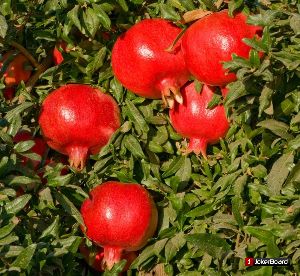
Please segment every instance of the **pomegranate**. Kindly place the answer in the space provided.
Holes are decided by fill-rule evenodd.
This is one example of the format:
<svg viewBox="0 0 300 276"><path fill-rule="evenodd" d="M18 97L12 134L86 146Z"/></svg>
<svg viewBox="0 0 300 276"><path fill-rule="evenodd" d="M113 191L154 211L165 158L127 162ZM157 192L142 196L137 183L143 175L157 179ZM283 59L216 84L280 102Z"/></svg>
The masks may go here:
<svg viewBox="0 0 300 276"><path fill-rule="evenodd" d="M30 77L31 75L32 68L29 61L24 55L20 53L15 55L14 51L10 51L5 54L0 61L0 70L2 70L2 67L5 66L5 71L3 75L4 77L4 82L8 88L12 86L17 85L22 81L26 82ZM8 64L6 62L7 60Z"/></svg>
<svg viewBox="0 0 300 276"><path fill-rule="evenodd" d="M39 155L42 157L44 156L47 150L47 145L45 141L40 137L37 137L33 138L31 133L28 131L23 130L19 132L14 136L13 141L16 143L23 141L34 140L35 144L30 150L30 151ZM22 156L21 160L23 165L29 165L35 170L37 170L40 165L41 162L36 160L32 160L26 157Z"/></svg>
<svg viewBox="0 0 300 276"><path fill-rule="evenodd" d="M187 82L189 75L181 50L181 42L176 43L171 53L166 50L174 41L182 30L165 19L145 19L135 25L117 39L112 51L112 65L113 71L118 80L128 89L141 96L152 99L162 98L165 105L173 106L175 101L182 103L182 98L179 91L181 86Z"/></svg>
<svg viewBox="0 0 300 276"><path fill-rule="evenodd" d="M187 152L194 152L198 154L202 153L205 158L207 145L217 143L219 139L225 136L229 128L229 123L226 117L225 110L221 104L209 110L207 107L212 98L216 88L203 85L201 93L197 92L193 82L187 84L180 90L183 97L183 104L181 105L175 104L175 108L169 111L171 122L176 131L184 137L190 138L188 149ZM224 97L227 92L227 89L223 89L222 93Z"/></svg>
<svg viewBox="0 0 300 276"><path fill-rule="evenodd" d="M79 248L80 252L83 256L85 260L91 267L97 271L102 272L104 271L102 264L104 256L104 252L103 248L98 248L95 252L91 250L86 246L82 243ZM125 267L123 268L123 272L128 270L131 264L137 257L137 253L133 251L131 252L126 252L124 251L121 256L121 259L125 259L127 261Z"/></svg>
<svg viewBox="0 0 300 276"><path fill-rule="evenodd" d="M188 28L182 38L182 48L186 61L187 67L192 75L193 75L200 81L208 85L219 86L224 86L229 83L236 80L236 75L223 68L222 62L229 61L232 59L232 54L234 53L241 57L248 58L251 48L242 41L243 38L252 38L256 35L260 36L262 31L261 27L248 25L246 22L247 17L241 13L237 14L233 19L228 14L228 10L224 10L209 15L200 19Z"/></svg>
<svg viewBox="0 0 300 276"><path fill-rule="evenodd" d="M61 41L63 42L60 42L54 47L53 52L53 60L55 65L58 65L62 63L64 59L62 54L61 51L65 52L69 52L69 49L67 49L67 43L65 41Z"/></svg>
<svg viewBox="0 0 300 276"><path fill-rule="evenodd" d="M3 95L6 100L12 100L14 98L15 92L15 88L13 87L6 87L4 90Z"/></svg>
<svg viewBox="0 0 300 276"><path fill-rule="evenodd" d="M77 84L68 84L57 89L47 96L42 105L39 122L42 132L47 143L50 147L61 153L69 156L70 165L79 170L83 169L87 158L89 154L97 154L103 146L107 144L111 136L120 126L120 116L119 109L116 102L111 96L104 93L97 89L87 85Z"/></svg>
<svg viewBox="0 0 300 276"><path fill-rule="evenodd" d="M100 246L104 247L103 268L111 269L114 264L120 261L124 251L137 251L145 245L150 237L152 237L156 229L158 217L157 210L152 198L145 188L138 184L125 183L113 181L109 181L95 187L90 193L90 199L86 199L83 203L81 208L81 212L86 228L86 233L87 237Z"/></svg>

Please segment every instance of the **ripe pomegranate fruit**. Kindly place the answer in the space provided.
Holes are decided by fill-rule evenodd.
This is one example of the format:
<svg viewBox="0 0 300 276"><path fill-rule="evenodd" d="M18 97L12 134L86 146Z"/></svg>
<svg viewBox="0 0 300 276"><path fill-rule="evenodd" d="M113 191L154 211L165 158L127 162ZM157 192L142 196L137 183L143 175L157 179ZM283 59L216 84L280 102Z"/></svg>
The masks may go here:
<svg viewBox="0 0 300 276"><path fill-rule="evenodd" d="M89 248L82 243L79 247L80 251L80 252L83 256L85 260L91 267L97 271L102 272L104 271L103 266L104 251L103 248L97 248L96 252L89 250ZM125 267L123 268L123 272L128 270L131 264L137 257L137 253L133 251L131 252L126 252L124 251L121 256L121 259L125 259L127 261Z"/></svg>
<svg viewBox="0 0 300 276"><path fill-rule="evenodd" d="M12 100L14 98L15 92L15 88L13 87L6 87L4 90L3 95L6 100Z"/></svg>
<svg viewBox="0 0 300 276"><path fill-rule="evenodd" d="M69 156L70 165L79 170L83 169L87 158L89 154L97 154L103 146L107 144L111 136L120 126L120 116L119 109L116 102L111 96L104 93L97 89L87 85L77 84L69 84L59 88L46 97L42 105L39 122L44 138L49 146L61 153Z"/></svg>
<svg viewBox="0 0 300 276"><path fill-rule="evenodd" d="M0 61L0 71L4 65L6 67L3 75L4 77L4 82L8 88L12 86L17 85L22 81L26 82L30 77L31 75L32 69L31 65L29 61L24 55L20 53L15 55L14 51L10 51L5 54ZM6 62L7 60L8 64Z"/></svg>
<svg viewBox="0 0 300 276"><path fill-rule="evenodd" d="M182 98L179 91L181 86L187 82L189 75L181 50L181 43L177 42L171 53L166 50L174 41L182 30L165 19L145 19L135 25L117 39L112 51L112 65L113 71L118 80L128 89L141 96L152 99L162 98L165 105L173 106L175 101L182 103Z"/></svg>
<svg viewBox="0 0 300 276"><path fill-rule="evenodd" d="M180 105L176 104L174 108L169 113L171 122L176 131L184 137L190 138L188 149L188 152L194 152L198 154L202 153L205 158L206 156L206 151L207 145L217 143L219 139L225 136L229 128L229 123L226 117L225 110L221 104L209 110L207 107L213 96L215 88L204 85L200 94L197 92L194 85L194 81L186 85L180 90L183 97L183 104ZM222 91L223 97L228 91L224 88Z"/></svg>
<svg viewBox="0 0 300 276"><path fill-rule="evenodd" d="M100 246L104 247L103 268L111 269L114 264L120 261L123 251L137 251L145 245L150 237L152 237L156 229L158 217L156 207L148 191L139 184L132 184L112 181L96 186L90 193L90 199L86 199L81 206L81 212L86 228L86 233L87 237Z"/></svg>
<svg viewBox="0 0 300 276"><path fill-rule="evenodd" d="M67 43L65 41L61 41L63 42L60 42L54 47L53 52L53 60L55 65L58 65L62 63L64 59L62 54L61 51L68 53L70 51L67 47Z"/></svg>
<svg viewBox="0 0 300 276"><path fill-rule="evenodd" d="M45 141L40 137L35 137L33 138L32 134L28 131L23 130L19 132L14 136L13 141L16 143L23 141L34 140L35 144L30 150L30 151L39 155L42 157L44 156L47 150L47 145ZM26 157L22 156L21 160L22 164L26 165L30 165L34 170L37 170L40 165L40 161L30 159Z"/></svg>
<svg viewBox="0 0 300 276"><path fill-rule="evenodd" d="M231 18L228 14L228 10L222 10L224 11L217 12L200 19L189 27L182 38L182 47L186 62L187 67L192 75L193 75L200 81L208 85L219 86L224 86L229 83L236 80L236 75L223 68L222 62L231 60L233 52L234 53L241 57L248 58L251 48L242 41L243 38L252 38L256 35L260 36L262 31L261 27L248 25L246 22L247 17L244 14L240 13Z"/></svg>

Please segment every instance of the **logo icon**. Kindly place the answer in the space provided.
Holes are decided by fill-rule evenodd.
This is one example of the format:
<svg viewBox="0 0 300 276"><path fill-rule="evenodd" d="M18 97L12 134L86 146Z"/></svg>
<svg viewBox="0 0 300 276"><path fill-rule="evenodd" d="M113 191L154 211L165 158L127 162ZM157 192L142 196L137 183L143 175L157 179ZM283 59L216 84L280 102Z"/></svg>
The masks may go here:
<svg viewBox="0 0 300 276"><path fill-rule="evenodd" d="M246 257L248 258L245 258L245 266L253 266L254 264L254 258L250 257Z"/></svg>

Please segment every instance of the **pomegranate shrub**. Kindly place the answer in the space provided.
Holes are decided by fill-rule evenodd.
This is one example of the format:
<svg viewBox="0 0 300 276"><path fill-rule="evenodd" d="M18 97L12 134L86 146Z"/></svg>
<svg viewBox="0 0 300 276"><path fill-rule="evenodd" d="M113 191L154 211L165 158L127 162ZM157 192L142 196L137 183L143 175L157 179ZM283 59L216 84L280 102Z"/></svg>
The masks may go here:
<svg viewBox="0 0 300 276"><path fill-rule="evenodd" d="M4 275L137 275L278 275L300 275L299 231L300 169L299 161L300 121L299 7L296 0L284 1L157 1L37 1L27 0L17 1L1 0L0 5L0 60L7 53L17 51L28 58L33 68L29 80L12 84L6 82L8 62L4 62L0 70L0 257L0 273ZM245 266L246 257L284 257L289 258L290 266ZM35 170L33 141L43 139L48 145L43 160ZM65 59L60 65L54 65L53 52L55 45ZM27 140L15 141L22 130L30 130ZM75 46L69 53L65 52L61 40ZM14 67L13 76L22 75L23 65ZM162 107L163 100L173 106L172 112ZM68 157L75 169L66 164Z"/></svg>

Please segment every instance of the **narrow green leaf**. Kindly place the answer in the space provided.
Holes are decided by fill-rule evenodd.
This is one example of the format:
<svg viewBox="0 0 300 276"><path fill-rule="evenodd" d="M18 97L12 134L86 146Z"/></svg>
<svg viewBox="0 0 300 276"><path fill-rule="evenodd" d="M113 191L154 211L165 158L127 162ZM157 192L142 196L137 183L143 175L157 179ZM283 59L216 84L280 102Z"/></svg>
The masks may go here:
<svg viewBox="0 0 300 276"><path fill-rule="evenodd" d="M244 226L244 222L240 212L242 204L242 200L240 197L234 196L231 201L232 205L232 212L240 228Z"/></svg>
<svg viewBox="0 0 300 276"><path fill-rule="evenodd" d="M262 115L263 111L269 107L271 103L272 96L274 92L272 89L267 86L266 85L263 89L259 98L259 118Z"/></svg>
<svg viewBox="0 0 300 276"><path fill-rule="evenodd" d="M215 205L212 203L208 203L210 204L205 204L197 207L193 209L186 214L186 216L191 217L193 218L198 217L204 216L214 211L214 209Z"/></svg>
<svg viewBox="0 0 300 276"><path fill-rule="evenodd" d="M140 112L137 108L130 100L126 99L125 101L128 108L128 115L131 120L139 129L146 133L149 131L149 127L147 123L143 117Z"/></svg>
<svg viewBox="0 0 300 276"><path fill-rule="evenodd" d="M285 181L288 176L290 171L289 168L293 162L294 158L294 156L292 152L284 154L273 164L273 165L271 170L267 178L267 185L272 196L279 195L282 187Z"/></svg>
<svg viewBox="0 0 300 276"><path fill-rule="evenodd" d="M172 162L168 168L162 175L163 178L166 178L174 174L180 169L183 164L185 160L186 159L182 156L179 156L175 158Z"/></svg>
<svg viewBox="0 0 300 276"><path fill-rule="evenodd" d="M0 36L3 38L5 38L8 28L8 26L6 20L4 16L0 15Z"/></svg>
<svg viewBox="0 0 300 276"><path fill-rule="evenodd" d="M267 119L269 120L265 120L258 123L257 126L260 126L267 129L271 131L278 136L286 140L290 140L294 138L293 137L292 135L288 133L289 127L288 125L282 122L274 120L275 119Z"/></svg>
<svg viewBox="0 0 300 276"><path fill-rule="evenodd" d="M93 9L89 7L90 8L87 8L83 14L83 20L87 34L88 32L93 39L100 25L100 21L99 18Z"/></svg>
<svg viewBox="0 0 300 276"><path fill-rule="evenodd" d="M138 140L132 135L126 135L123 140L124 142L125 147L137 158L141 158L145 159L146 158L143 151L141 146Z"/></svg>
<svg viewBox="0 0 300 276"><path fill-rule="evenodd" d="M223 256L230 251L230 247L228 243L217 235L215 234L202 233L200 234L192 234L186 235L186 241L195 247L196 247L206 252L210 255L215 258L222 259Z"/></svg>
<svg viewBox="0 0 300 276"><path fill-rule="evenodd" d="M17 267L22 269L26 269L29 265L32 259L36 249L37 245L38 244L31 244L23 250L21 252L14 262L11 265L11 267Z"/></svg>
<svg viewBox="0 0 300 276"><path fill-rule="evenodd" d="M103 66L106 54L106 47L102 47L97 53L93 59L92 62L89 63L86 68L86 72L92 74L96 72L98 70Z"/></svg>
<svg viewBox="0 0 300 276"><path fill-rule="evenodd" d="M14 146L14 150L19 153L27 151L32 148L35 144L35 142L31 140L27 140L29 141L22 141L18 143Z"/></svg>
<svg viewBox="0 0 300 276"><path fill-rule="evenodd" d="M262 229L262 227L250 226L245 226L244 229L245 232L257 238L258 239L267 246L267 250L268 254L269 257L273 257L275 258L280 256L280 250L276 244L275 242L275 238L272 232L267 230Z"/></svg>
<svg viewBox="0 0 300 276"><path fill-rule="evenodd" d="M65 211L73 217L79 224L84 226L84 223L81 214L74 205L66 196L61 193L57 193L59 192L55 193L55 197L60 204L61 204Z"/></svg>
<svg viewBox="0 0 300 276"><path fill-rule="evenodd" d="M43 231L39 239L41 239L48 236L58 237L59 233L59 225L60 227L59 220L59 216L56 216L54 221Z"/></svg>
<svg viewBox="0 0 300 276"><path fill-rule="evenodd" d="M183 232L181 232L177 234L168 241L165 246L165 255L167 262L168 262L174 258L179 251L186 243L185 236Z"/></svg>
<svg viewBox="0 0 300 276"><path fill-rule="evenodd" d="M1 228L0 229L0 239L4 238L5 237L10 234L15 227L17 225L14 223L10 223L5 226Z"/></svg>
<svg viewBox="0 0 300 276"><path fill-rule="evenodd" d="M23 209L30 200L32 196L28 194L26 194L21 196L20 196L15 199L14 200L9 202L5 204L5 209L8 214L16 214Z"/></svg>
<svg viewBox="0 0 300 276"><path fill-rule="evenodd" d="M110 30L111 26L111 21L109 17L106 13L102 8L101 5L95 4L93 2L92 6L102 25L102 26L108 30Z"/></svg>

